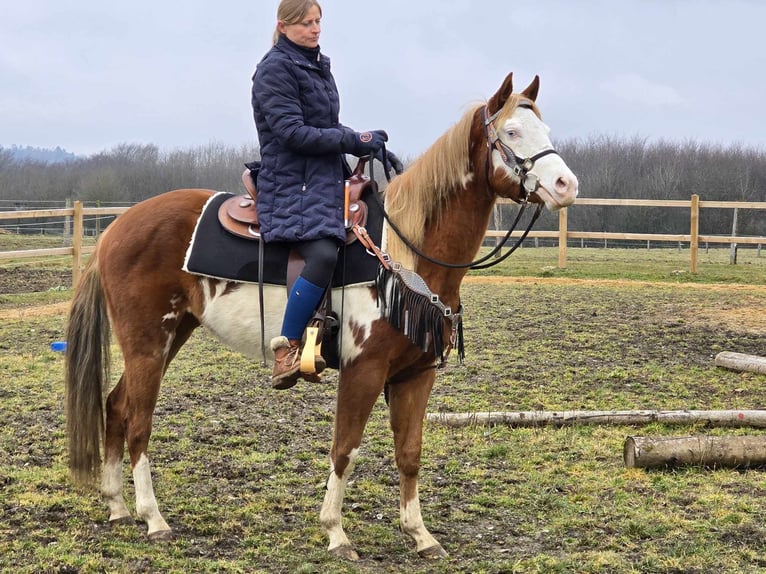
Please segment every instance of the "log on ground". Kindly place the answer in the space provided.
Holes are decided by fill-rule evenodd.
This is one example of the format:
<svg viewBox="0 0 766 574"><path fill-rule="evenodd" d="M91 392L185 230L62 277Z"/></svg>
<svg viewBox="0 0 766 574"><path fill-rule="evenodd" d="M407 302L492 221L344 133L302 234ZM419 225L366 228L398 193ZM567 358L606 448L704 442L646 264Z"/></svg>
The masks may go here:
<svg viewBox="0 0 766 574"><path fill-rule="evenodd" d="M673 468L683 466L700 466L708 468L757 468L766 467L766 436L701 436L652 438L650 437L628 436L624 444L624 463L627 468Z"/></svg>
<svg viewBox="0 0 766 574"><path fill-rule="evenodd" d="M721 367L733 370L740 371L753 372L762 374L766 374L766 357L733 352L719 352L715 358L715 365Z"/></svg>
<svg viewBox="0 0 766 574"><path fill-rule="evenodd" d="M766 428L766 410L685 410L667 411L647 410L624 411L531 411L452 413L427 413L427 421L455 427L502 424L519 427L552 426L557 427L573 425L641 425L656 422L667 424L704 424L709 427L743 427Z"/></svg>

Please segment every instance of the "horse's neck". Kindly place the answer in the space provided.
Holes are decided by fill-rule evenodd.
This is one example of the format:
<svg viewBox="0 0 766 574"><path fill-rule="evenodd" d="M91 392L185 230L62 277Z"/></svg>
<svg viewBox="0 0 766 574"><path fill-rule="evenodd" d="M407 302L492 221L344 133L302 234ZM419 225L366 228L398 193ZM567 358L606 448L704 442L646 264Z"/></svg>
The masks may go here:
<svg viewBox="0 0 766 574"><path fill-rule="evenodd" d="M475 259L484 237L495 200L483 186L469 184L467 188L453 195L445 206L440 219L426 228L423 245L423 252L436 259L453 263L466 263ZM434 293L438 293L446 304L457 307L460 284L468 269L456 269L440 266L421 259L416 269Z"/></svg>

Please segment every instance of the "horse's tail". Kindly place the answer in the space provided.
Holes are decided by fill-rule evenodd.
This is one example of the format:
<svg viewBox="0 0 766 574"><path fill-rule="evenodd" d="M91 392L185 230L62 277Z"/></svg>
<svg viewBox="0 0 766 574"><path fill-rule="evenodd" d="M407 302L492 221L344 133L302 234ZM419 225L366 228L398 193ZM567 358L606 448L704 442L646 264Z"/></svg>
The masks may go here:
<svg viewBox="0 0 766 574"><path fill-rule="evenodd" d="M103 392L109 381L110 353L110 328L105 296L99 272L96 252L90 260L76 289L70 311L66 334L67 345L65 358L66 420L70 472L76 484L93 484L99 476L101 463L100 456L105 424L104 419Z"/></svg>

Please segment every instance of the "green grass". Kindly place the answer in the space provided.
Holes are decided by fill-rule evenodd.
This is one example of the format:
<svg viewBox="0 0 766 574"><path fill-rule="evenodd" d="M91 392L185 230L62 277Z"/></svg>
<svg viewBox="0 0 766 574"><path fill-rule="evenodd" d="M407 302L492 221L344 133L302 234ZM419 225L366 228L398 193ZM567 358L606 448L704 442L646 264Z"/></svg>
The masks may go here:
<svg viewBox="0 0 766 574"><path fill-rule="evenodd" d="M550 247L535 248L526 246L521 248L499 265L483 271L471 271L471 275L554 277L581 279L610 279L656 281L679 283L728 283L763 284L766 280L766 252L757 250L755 246L740 246L736 265L729 264L729 247L719 247L699 250L697 273L691 274L690 269L690 253L687 245L682 249L666 247L647 249L635 241L636 248L591 248L569 247L567 251L567 264L565 269L558 269L558 248ZM64 245L62 237L42 236L21 236L13 234L0 234L0 251L60 247ZM48 269L71 270L71 258L63 256L32 259L0 260L0 270L33 266ZM85 244L90 246L94 242L93 238L86 238ZM489 253L489 248L483 248L481 253Z"/></svg>
<svg viewBox="0 0 766 574"><path fill-rule="evenodd" d="M766 280L766 250L760 253L754 248L739 248L736 266L729 264L729 248L699 249L697 273L690 273L690 255L687 247L681 250L669 248L658 249L582 248L568 248L566 269L558 269L558 248L541 248L521 248L500 264L487 270L470 272L474 275L553 277L579 279L606 279L667 282L674 283L727 283L764 284Z"/></svg>

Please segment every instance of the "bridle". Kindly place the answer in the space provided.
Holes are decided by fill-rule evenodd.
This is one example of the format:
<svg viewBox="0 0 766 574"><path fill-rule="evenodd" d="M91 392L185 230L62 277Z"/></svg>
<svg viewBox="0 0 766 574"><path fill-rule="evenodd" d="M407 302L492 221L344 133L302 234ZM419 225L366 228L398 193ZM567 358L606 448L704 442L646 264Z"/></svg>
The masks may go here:
<svg viewBox="0 0 766 574"><path fill-rule="evenodd" d="M491 163L490 159L493 148L498 151L505 165L511 169L514 175L518 177L523 195L519 203L525 202L531 194L536 192L540 188L539 178L531 172L537 160L547 155L559 153L553 148L546 148L527 158L521 158L508 146L500 138L494 124L502 109L489 116L486 104L481 110L481 114L488 151L486 162L486 175L488 186L491 179ZM530 104L523 102L517 106L532 109Z"/></svg>
<svg viewBox="0 0 766 574"><path fill-rule="evenodd" d="M501 141L494 125L500 110L489 116L486 104L480 111L487 145L486 176L488 189L491 193L491 156L494 149L498 151L503 161L519 179L522 195L517 202L520 206L515 219L503 238L490 253L470 263L456 264L447 262L430 257L415 246L409 240L390 218L387 212L383 209L384 218L391 228L405 245L409 249L419 257L439 266L456 269L485 269L501 263L520 246L541 214L544 203L537 203L535 211L527 227L512 247L507 252L490 263L485 262L496 256L507 243L530 202L528 198L540 188L539 179L536 174L531 173L536 161L547 155L558 153L554 148L547 148L527 158L521 158L507 145ZM531 105L523 102L518 105L531 109Z"/></svg>

